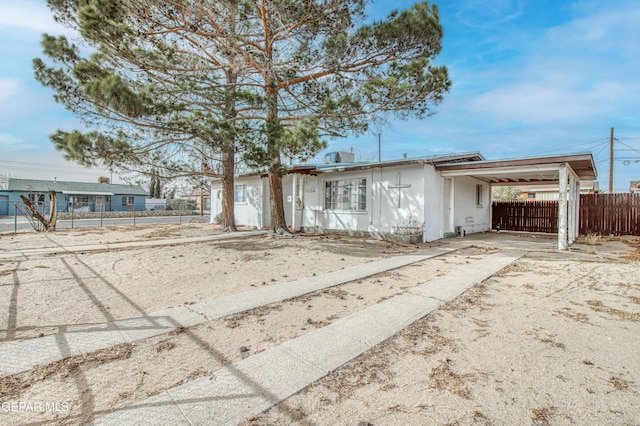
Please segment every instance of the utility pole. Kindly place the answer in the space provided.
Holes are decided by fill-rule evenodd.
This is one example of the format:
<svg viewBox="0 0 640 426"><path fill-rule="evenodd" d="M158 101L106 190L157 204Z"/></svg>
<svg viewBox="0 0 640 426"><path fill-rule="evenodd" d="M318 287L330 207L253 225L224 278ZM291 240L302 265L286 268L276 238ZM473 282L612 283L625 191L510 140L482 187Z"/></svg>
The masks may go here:
<svg viewBox="0 0 640 426"><path fill-rule="evenodd" d="M609 194L613 193L613 175L614 153L614 129L613 126L610 130L610 160L609 181Z"/></svg>
<svg viewBox="0 0 640 426"><path fill-rule="evenodd" d="M379 162L381 162L381 133L378 133L378 144L379 158Z"/></svg>

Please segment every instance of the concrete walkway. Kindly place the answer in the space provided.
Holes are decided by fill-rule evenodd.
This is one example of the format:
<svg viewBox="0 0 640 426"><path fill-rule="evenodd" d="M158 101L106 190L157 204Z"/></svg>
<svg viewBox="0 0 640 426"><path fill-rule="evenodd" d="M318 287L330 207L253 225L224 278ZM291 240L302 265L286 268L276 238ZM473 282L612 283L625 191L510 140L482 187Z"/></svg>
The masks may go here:
<svg viewBox="0 0 640 426"><path fill-rule="evenodd" d="M241 232L223 233L209 236L191 237L143 241L136 241L113 243L103 243L84 245L61 247L54 247L30 249L24 249L0 253L0 260L12 259L19 260L24 260L31 256L51 254L72 253L132 248L165 246L169 245L193 243L223 240L241 238L262 235L266 235L267 231L239 231Z"/></svg>
<svg viewBox="0 0 640 426"><path fill-rule="evenodd" d="M95 425L147 424L200 425L235 425L248 417L257 415L298 392L305 387L373 347L434 310L442 303L458 296L472 286L483 281L521 256L523 252L506 251L494 254L476 262L461 267L450 273L321 328L221 369L212 375L165 391L140 403L97 419Z"/></svg>
<svg viewBox="0 0 640 426"><path fill-rule="evenodd" d="M179 327L188 327L309 293L328 288L422 261L454 251L459 248L441 247L375 261L316 276L264 287L190 305L171 308L140 317L130 318L27 340L0 343L0 375L14 374L29 370L39 364L47 364L71 356L84 354L118 344L127 343L167 333ZM174 245L177 240L170 240ZM247 236L251 233L242 233Z"/></svg>

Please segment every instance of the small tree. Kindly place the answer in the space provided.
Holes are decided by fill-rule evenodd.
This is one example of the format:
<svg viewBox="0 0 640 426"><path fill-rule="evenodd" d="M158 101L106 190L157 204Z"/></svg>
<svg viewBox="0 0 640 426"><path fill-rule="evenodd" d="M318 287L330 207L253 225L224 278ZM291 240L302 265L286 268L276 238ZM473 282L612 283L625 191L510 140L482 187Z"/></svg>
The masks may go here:
<svg viewBox="0 0 640 426"><path fill-rule="evenodd" d="M521 198L522 192L519 188L512 186L501 186L497 187L493 187L492 194L494 200L501 201L513 201L517 200Z"/></svg>
<svg viewBox="0 0 640 426"><path fill-rule="evenodd" d="M40 223L45 232L55 231L57 220L57 207L56 192L50 189L49 194L50 205L49 210L49 219L45 218L36 208L26 196L20 195L23 204L27 211L22 213L29 219L34 230L38 231L42 229L35 223Z"/></svg>
<svg viewBox="0 0 640 426"><path fill-rule="evenodd" d="M157 199L162 198L162 185L156 169L152 169L149 186L149 197L153 199Z"/></svg>

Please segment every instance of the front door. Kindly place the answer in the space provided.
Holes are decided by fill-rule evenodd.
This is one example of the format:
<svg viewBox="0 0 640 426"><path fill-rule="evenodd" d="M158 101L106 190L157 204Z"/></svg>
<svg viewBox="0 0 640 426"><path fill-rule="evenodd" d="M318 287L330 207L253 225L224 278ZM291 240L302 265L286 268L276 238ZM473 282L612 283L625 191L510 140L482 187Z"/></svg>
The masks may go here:
<svg viewBox="0 0 640 426"><path fill-rule="evenodd" d="M448 233L453 232L453 188L452 179L445 178L444 181L443 208L444 206L443 217L443 231L445 234Z"/></svg>
<svg viewBox="0 0 640 426"><path fill-rule="evenodd" d="M105 208L106 201L106 197L104 196L96 196L95 199L95 211L98 212L103 212Z"/></svg>

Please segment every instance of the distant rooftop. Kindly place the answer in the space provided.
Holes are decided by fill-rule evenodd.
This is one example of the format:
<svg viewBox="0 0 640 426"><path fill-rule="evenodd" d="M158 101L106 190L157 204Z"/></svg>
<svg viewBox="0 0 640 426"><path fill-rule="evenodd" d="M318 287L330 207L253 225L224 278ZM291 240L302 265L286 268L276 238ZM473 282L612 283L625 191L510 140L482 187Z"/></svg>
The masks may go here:
<svg viewBox="0 0 640 426"><path fill-rule="evenodd" d="M106 193L111 193L121 195L147 195L147 191L139 185L132 185L82 182L56 181L27 179L8 178L7 190L12 191L37 192L47 192L51 190L62 193L73 193L77 194L82 193L89 195L91 194L102 195Z"/></svg>

